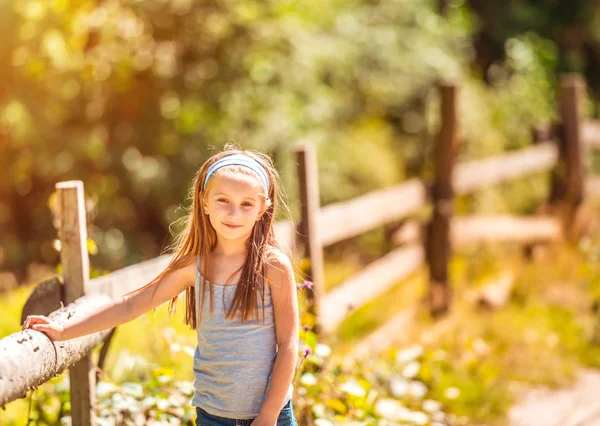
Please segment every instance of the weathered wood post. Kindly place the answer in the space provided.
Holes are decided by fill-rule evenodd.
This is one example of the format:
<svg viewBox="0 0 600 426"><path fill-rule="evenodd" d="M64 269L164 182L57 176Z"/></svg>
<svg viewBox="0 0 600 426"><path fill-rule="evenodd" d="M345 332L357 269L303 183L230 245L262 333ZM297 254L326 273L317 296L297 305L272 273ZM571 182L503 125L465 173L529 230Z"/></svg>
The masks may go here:
<svg viewBox="0 0 600 426"><path fill-rule="evenodd" d="M295 152L301 209L301 219L298 225L297 239L298 237L297 247L304 247L304 256L308 261L307 279L313 283L312 288L307 291L307 297L309 301L309 310L315 317L316 323L314 329L315 333L321 333L319 305L319 299L324 293L323 252L323 248L319 231L318 217L320 206L320 196L316 153L313 146L309 144L303 144L295 147Z"/></svg>
<svg viewBox="0 0 600 426"><path fill-rule="evenodd" d="M67 181L55 184L58 195L60 218L59 236L61 243L61 260L63 267L64 293L64 306L68 305L84 295L88 286L89 274L89 260L87 248L87 239L86 216L83 181ZM93 409L95 405L95 389L96 379L90 354L84 357L69 369L72 425L90 426L95 425L95 418Z"/></svg>
<svg viewBox="0 0 600 426"><path fill-rule="evenodd" d="M585 82L579 74L569 73L560 76L559 85L559 111L561 122L558 127L559 161L553 175L553 183L549 201L552 209L561 219L565 236L573 241L579 235L583 227L582 209L585 195L585 167L583 159L582 126L581 101L585 90Z"/></svg>
<svg viewBox="0 0 600 426"><path fill-rule="evenodd" d="M451 256L450 223L453 212L453 191L452 176L454 162L458 146L457 86L450 82L442 82L439 87L441 100L440 105L441 123L438 141L435 149L434 170L434 179L431 189L431 199L433 207L433 214L427 230L425 251L430 277L430 281L427 301L431 315L435 317L447 313L450 306L452 293L448 281L448 264Z"/></svg>

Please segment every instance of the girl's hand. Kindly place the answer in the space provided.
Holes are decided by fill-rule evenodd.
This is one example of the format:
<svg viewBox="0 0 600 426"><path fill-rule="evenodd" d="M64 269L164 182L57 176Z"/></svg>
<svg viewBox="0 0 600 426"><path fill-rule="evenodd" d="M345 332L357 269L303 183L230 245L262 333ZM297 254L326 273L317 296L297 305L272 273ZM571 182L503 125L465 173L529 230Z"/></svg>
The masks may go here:
<svg viewBox="0 0 600 426"><path fill-rule="evenodd" d="M26 319L23 326L22 330L31 329L43 332L53 341L58 341L62 340L64 328L63 324L52 320L44 316L40 315L29 315Z"/></svg>
<svg viewBox="0 0 600 426"><path fill-rule="evenodd" d="M277 421L277 417L273 418L266 418L268 417L261 414L259 414L259 416L255 418L251 424L251 426L276 426Z"/></svg>

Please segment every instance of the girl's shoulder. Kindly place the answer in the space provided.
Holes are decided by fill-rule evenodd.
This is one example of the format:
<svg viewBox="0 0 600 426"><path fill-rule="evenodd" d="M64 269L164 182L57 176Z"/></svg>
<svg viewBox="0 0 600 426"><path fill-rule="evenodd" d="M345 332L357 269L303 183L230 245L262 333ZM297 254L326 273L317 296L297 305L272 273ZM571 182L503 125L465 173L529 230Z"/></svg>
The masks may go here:
<svg viewBox="0 0 600 426"><path fill-rule="evenodd" d="M265 251L265 261L267 266L270 267L283 266L287 264L291 265L291 260L286 254L276 247L268 247Z"/></svg>
<svg viewBox="0 0 600 426"><path fill-rule="evenodd" d="M196 275L199 271L198 267L199 263L199 256L194 254L186 254L182 256L182 265L183 263L182 269L185 269L187 273L195 279Z"/></svg>
<svg viewBox="0 0 600 426"><path fill-rule="evenodd" d="M293 278L293 269L291 260L288 256L276 247L270 247L266 250L265 257L265 270L266 280L269 285L279 284L284 281L288 280L291 275Z"/></svg>

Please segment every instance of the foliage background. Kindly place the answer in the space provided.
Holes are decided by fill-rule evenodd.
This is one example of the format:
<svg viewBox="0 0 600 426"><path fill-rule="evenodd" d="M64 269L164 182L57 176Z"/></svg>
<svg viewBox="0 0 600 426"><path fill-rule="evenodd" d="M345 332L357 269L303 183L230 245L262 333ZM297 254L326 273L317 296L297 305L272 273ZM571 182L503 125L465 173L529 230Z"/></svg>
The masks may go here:
<svg viewBox="0 0 600 426"><path fill-rule="evenodd" d="M5 178L0 181L0 266L19 282L32 277L31 264L58 264L51 210L55 182L74 179L83 180L88 198L89 236L97 245L96 268L111 270L155 256L171 241L169 225L180 215L195 171L210 154L229 140L270 153L280 171L293 217L297 217L293 145L302 142L313 142L318 150L322 204L341 200L418 175L428 178L437 118L437 81L454 78L461 83L462 159L481 157L528 144L530 124L553 117L556 71L585 70L593 88L597 84L591 72L597 50L597 8L592 1L562 2L553 9L538 1L513 1L507 10L482 2L411 0L300 2L288 1L162 0L44 1L0 2L0 18L4 32L0 53L5 60L0 64L0 165ZM543 193L543 181L534 179L474 195L462 205L463 210L531 210ZM582 34L581 43L567 52L561 50L572 26Z"/></svg>

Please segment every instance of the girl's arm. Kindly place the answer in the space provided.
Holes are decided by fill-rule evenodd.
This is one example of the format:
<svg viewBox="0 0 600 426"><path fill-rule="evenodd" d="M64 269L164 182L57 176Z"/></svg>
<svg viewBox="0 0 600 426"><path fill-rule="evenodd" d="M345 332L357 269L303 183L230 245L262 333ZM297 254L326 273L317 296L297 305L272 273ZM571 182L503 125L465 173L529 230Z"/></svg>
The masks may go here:
<svg viewBox="0 0 600 426"><path fill-rule="evenodd" d="M62 326L44 316L28 316L22 329L30 328L47 333L54 341L67 340L108 329L130 321L136 318L179 294L189 286L194 285L196 267L194 261L191 264L171 272L162 279L141 291L130 296L120 298L99 308L85 317L75 321L66 323Z"/></svg>
<svg viewBox="0 0 600 426"><path fill-rule="evenodd" d="M279 253L268 262L266 275L270 285L273 304L278 348L278 353L274 365L269 389L259 415L260 419L265 419L268 424L274 424L284 404L285 397L293 379L298 356L298 337L299 325L297 291L292 266L288 256Z"/></svg>

